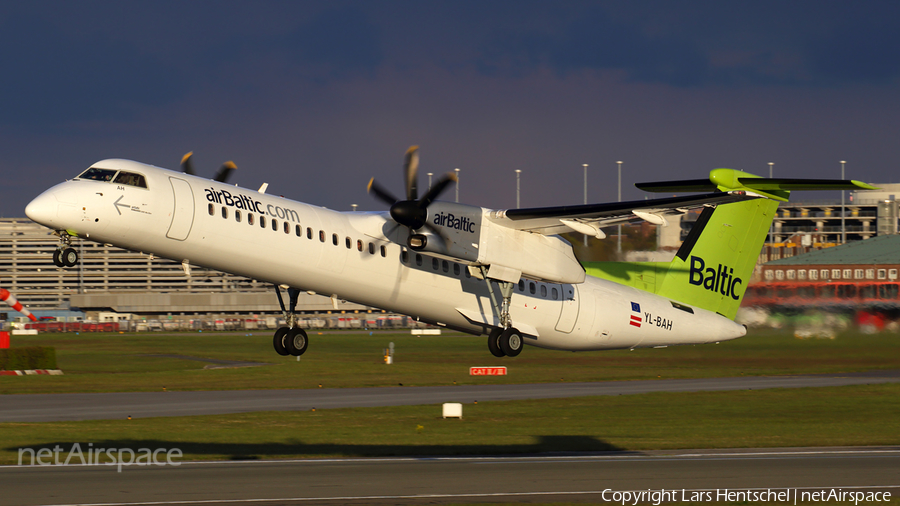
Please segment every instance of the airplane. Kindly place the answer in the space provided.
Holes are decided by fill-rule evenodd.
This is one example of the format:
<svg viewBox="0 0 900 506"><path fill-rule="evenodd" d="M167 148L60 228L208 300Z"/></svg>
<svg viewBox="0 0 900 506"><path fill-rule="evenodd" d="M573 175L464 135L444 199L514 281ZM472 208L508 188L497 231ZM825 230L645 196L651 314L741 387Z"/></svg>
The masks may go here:
<svg viewBox="0 0 900 506"><path fill-rule="evenodd" d="M380 212L340 212L264 193L266 184L257 191L226 184L227 175L236 167L229 161L214 181L194 175L189 154L183 158L181 173L121 158L98 161L75 177L50 188L26 205L27 217L55 231L61 240L52 258L57 267L72 267L79 261L71 239L90 240L181 262L188 276L192 264L272 283L287 323L275 331L272 344L277 354L299 356L306 352L310 340L294 315L298 297L302 290L408 315L430 324L475 335L488 335L488 349L494 357L516 357L526 345L558 350L581 351L710 343L743 337L747 328L734 320L777 207L794 190L877 189L860 181L765 178L732 169L714 169L705 179L637 184L637 188L654 192L698 194L637 201L553 207L498 210L437 200L456 179L452 172L442 177L420 198L417 185L418 147L408 149L404 164L405 199L400 199L372 179L368 190L390 208ZM580 263L561 233L576 232L603 240L606 226L642 220L664 227L669 217L702 208L696 223L671 262L626 262ZM288 286L289 306L285 307L279 286Z"/></svg>

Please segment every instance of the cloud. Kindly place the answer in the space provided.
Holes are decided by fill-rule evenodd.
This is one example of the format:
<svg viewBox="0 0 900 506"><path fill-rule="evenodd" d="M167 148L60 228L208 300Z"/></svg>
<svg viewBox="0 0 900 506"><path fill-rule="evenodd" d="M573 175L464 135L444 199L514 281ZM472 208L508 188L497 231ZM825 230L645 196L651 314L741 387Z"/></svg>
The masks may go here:
<svg viewBox="0 0 900 506"><path fill-rule="evenodd" d="M708 57L689 38L679 35L649 35L639 23L628 23L614 20L601 9L591 9L560 28L550 31L533 30L523 33L511 33L504 36L496 36L484 45L482 52L486 56L477 64L484 73L512 72L520 74L527 73L539 67L546 67L563 76L578 71L623 71L629 81L663 83L681 87L700 84L706 79L708 72Z"/></svg>
<svg viewBox="0 0 900 506"><path fill-rule="evenodd" d="M872 19L871 23L855 23L838 26L826 36L813 41L807 48L808 65L813 73L831 83L885 83L900 76L900 27Z"/></svg>
<svg viewBox="0 0 900 506"><path fill-rule="evenodd" d="M137 107L157 105L170 102L181 96L185 89L176 70L153 56L144 53L127 41L114 39L97 31L75 36L35 16L11 16L0 25L0 65L5 75L0 84L0 124L22 127L45 127L75 121L129 119Z"/></svg>

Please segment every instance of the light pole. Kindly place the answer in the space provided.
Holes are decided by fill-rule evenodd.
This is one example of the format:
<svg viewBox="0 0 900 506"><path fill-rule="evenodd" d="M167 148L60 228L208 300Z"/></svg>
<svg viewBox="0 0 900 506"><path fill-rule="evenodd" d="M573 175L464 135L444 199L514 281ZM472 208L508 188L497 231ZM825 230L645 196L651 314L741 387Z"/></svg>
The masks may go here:
<svg viewBox="0 0 900 506"><path fill-rule="evenodd" d="M455 195L455 202L458 203L459 201L459 175L460 169L455 167L454 171L456 176Z"/></svg>
<svg viewBox="0 0 900 506"><path fill-rule="evenodd" d="M584 204L587 205L587 172L588 164L583 164L584 174ZM584 238L584 246L587 247L588 245L588 237L585 233Z"/></svg>
<svg viewBox="0 0 900 506"><path fill-rule="evenodd" d="M358 205L356 204L352 204L351 207L352 207L352 211L354 212L358 211L357 210Z"/></svg>
<svg viewBox="0 0 900 506"><path fill-rule="evenodd" d="M428 190L430 190L432 186L432 179L433 173L429 173L431 172L427 173L428 177Z"/></svg>
<svg viewBox="0 0 900 506"><path fill-rule="evenodd" d="M768 242L771 244L773 241L773 236L774 218L770 224L769 233L769 237ZM773 170L774 162L768 162L769 170L769 178L772 179L773 177ZM777 214L777 208L776 210L776 216Z"/></svg>
<svg viewBox="0 0 900 506"><path fill-rule="evenodd" d="M621 173L622 161L617 161L618 169L618 202L621 202ZM621 225L620 223L617 227L617 252L620 256L622 251L621 246L621 236L622 232Z"/></svg>
<svg viewBox="0 0 900 506"><path fill-rule="evenodd" d="M841 192L841 244L846 244L845 214L845 192L843 189ZM844 180L845 178L845 167L846 161L840 161L841 165L841 179Z"/></svg>
<svg viewBox="0 0 900 506"><path fill-rule="evenodd" d="M519 169L515 169L516 177L516 208L519 209L520 207L520 178L521 170Z"/></svg>

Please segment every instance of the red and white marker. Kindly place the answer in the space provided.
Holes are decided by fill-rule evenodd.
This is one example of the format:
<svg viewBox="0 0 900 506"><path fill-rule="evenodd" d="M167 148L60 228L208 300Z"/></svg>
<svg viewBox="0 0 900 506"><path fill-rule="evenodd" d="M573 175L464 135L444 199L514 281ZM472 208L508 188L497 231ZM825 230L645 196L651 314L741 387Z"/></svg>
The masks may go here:
<svg viewBox="0 0 900 506"><path fill-rule="evenodd" d="M11 307L15 310L25 315L34 322L38 321L36 317L32 315L33 314L22 306L12 294L5 289L0 288L0 300L4 301Z"/></svg>

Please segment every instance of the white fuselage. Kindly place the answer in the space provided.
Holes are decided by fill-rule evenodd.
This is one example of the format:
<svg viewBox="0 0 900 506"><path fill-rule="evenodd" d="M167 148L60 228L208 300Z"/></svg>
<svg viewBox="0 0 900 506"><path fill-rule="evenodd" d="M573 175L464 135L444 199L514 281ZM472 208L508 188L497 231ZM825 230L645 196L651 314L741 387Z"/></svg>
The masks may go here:
<svg viewBox="0 0 900 506"><path fill-rule="evenodd" d="M94 180L70 180L52 187L30 203L25 212L32 220L57 230L68 230L85 239L292 287L416 317L427 322L476 334L485 333L499 324L485 280L470 275L468 266L428 254L409 251L404 245L406 230L392 221L388 213L355 213L339 212L126 160L104 160L93 167L135 171L146 177L147 189ZM745 328L715 313L693 307L692 313L675 307L669 299L597 278L587 277L582 284L563 284L521 280L512 295L510 313L514 325L525 335L525 343L540 347L567 350L591 350L715 342L744 336Z"/></svg>

